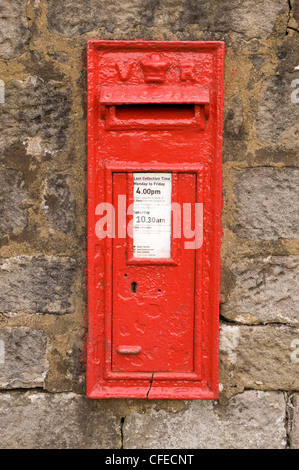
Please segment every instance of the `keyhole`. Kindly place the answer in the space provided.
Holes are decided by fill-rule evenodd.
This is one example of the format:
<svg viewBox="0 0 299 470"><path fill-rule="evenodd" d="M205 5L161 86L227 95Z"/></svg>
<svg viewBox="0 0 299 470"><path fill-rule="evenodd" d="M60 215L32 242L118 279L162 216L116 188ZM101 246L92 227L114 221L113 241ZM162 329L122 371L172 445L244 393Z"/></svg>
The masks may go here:
<svg viewBox="0 0 299 470"><path fill-rule="evenodd" d="M134 293L138 292L137 291L137 281L136 283L135 281L131 283L131 291Z"/></svg>

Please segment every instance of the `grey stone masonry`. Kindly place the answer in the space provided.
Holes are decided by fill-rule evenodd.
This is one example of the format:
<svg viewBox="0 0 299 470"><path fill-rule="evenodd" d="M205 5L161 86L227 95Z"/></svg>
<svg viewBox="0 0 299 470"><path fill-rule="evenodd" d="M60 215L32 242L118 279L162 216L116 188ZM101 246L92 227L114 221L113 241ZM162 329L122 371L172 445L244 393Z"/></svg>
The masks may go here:
<svg viewBox="0 0 299 470"><path fill-rule="evenodd" d="M233 282L230 290L227 294L226 298L221 307L221 314L227 319L243 323L285 323L297 326L299 325L299 309L298 311L299 299L298 283L299 275L299 256L269 256L261 259L261 257L241 260L232 265L230 269L231 271Z"/></svg>
<svg viewBox="0 0 299 470"><path fill-rule="evenodd" d="M26 228L28 221L28 195L22 173L18 171L10 169L0 170L0 237L12 234L19 234Z"/></svg>
<svg viewBox="0 0 299 470"><path fill-rule="evenodd" d="M5 103L0 105L0 154L15 144L20 143L26 146L28 154L41 156L54 154L61 150L66 140L69 121L69 116L71 105L70 94L70 89L68 85L56 80L45 80L34 75L30 75L24 80L12 80L5 84Z"/></svg>
<svg viewBox="0 0 299 470"><path fill-rule="evenodd" d="M74 311L73 298L73 287L75 272L75 261L69 258L63 258L47 256L17 256L12 258L0 258L0 315L13 316L19 314L59 314L70 313Z"/></svg>
<svg viewBox="0 0 299 470"><path fill-rule="evenodd" d="M8 327L0 328L0 389L25 388L42 387L48 370L48 364L46 356L47 352L47 340L45 332L21 326L23 327Z"/></svg>
<svg viewBox="0 0 299 470"><path fill-rule="evenodd" d="M0 7L0 58L9 59L16 57L23 52L29 40L30 36L28 25L28 21L26 17L26 3L22 0L15 0L11 2L7 1L1 2Z"/></svg>
<svg viewBox="0 0 299 470"><path fill-rule="evenodd" d="M289 414L288 418L290 441L290 447L294 449L298 449L299 447L299 393L295 393L291 395L288 403L289 407Z"/></svg>
<svg viewBox="0 0 299 470"><path fill-rule="evenodd" d="M158 402L146 406L144 410L133 411L126 417L123 430L124 440L124 448L129 449L141 448L156 449L198 449L239 448L243 449L284 448L286 444L286 433L284 424L285 412L285 402L283 393L277 392L247 391L230 399L227 407L222 407L215 401L197 400L190 402L184 401L178 411L175 406L168 405L167 409L163 408Z"/></svg>
<svg viewBox="0 0 299 470"><path fill-rule="evenodd" d="M147 4L139 0L127 0L123 1L115 0L108 2L101 0L76 0L78 1L68 0L62 4L59 0L48 0L48 26L50 30L64 35L73 36L80 35L99 27L110 33L114 33L138 27L146 28L157 27L169 27L173 33L180 32L190 25L199 25L200 30L227 33L232 31L247 38L264 38L275 32L278 16L287 14L287 3L283 0L222 0L220 8L212 8L210 0L203 0L199 2L195 0L165 0L163 4L153 1Z"/></svg>
<svg viewBox="0 0 299 470"><path fill-rule="evenodd" d="M236 183L235 184L235 225L233 229L238 236L256 241L272 240L276 240L280 238L287 238L294 239L299 238L299 218L298 213L299 191L299 169L293 168L285 168L281 169L273 168L254 168L235 172Z"/></svg>
<svg viewBox="0 0 299 470"><path fill-rule="evenodd" d="M145 24L147 17L146 8L141 0L126 0L121 2L114 0L107 2L100 0L78 0L75 2L71 0L66 0L63 5L59 0L48 0L48 25L51 30L62 34L71 36L83 34L101 26L111 33L116 27L120 29L126 29L132 26L144 18Z"/></svg>
<svg viewBox="0 0 299 470"><path fill-rule="evenodd" d="M59 231L70 234L75 230L75 214L74 199L71 192L70 185L70 179L67 175L59 174L49 174L45 182L43 196L42 207L46 214L50 228Z"/></svg>
<svg viewBox="0 0 299 470"><path fill-rule="evenodd" d="M282 0L225 0L221 2L221 6L216 9L214 28L217 31L226 32L233 31L245 36L247 39L256 38L261 39L275 33L277 21L280 15L285 15L287 12L287 4ZM193 8L196 8L196 3L193 1ZM212 5L207 1L210 9ZM266 16L267 21L264 20Z"/></svg>
<svg viewBox="0 0 299 470"><path fill-rule="evenodd" d="M299 106L292 98L292 93L294 89L292 85L293 80L298 79L299 74L283 73L269 79L263 84L262 92L262 96L257 115L257 136L261 143L269 148L275 149L279 149L298 152L299 113ZM293 72L295 64L292 63L287 72Z"/></svg>
<svg viewBox="0 0 299 470"><path fill-rule="evenodd" d="M91 448L120 448L120 420L106 407L97 405L96 401L89 400L82 396L71 393L52 394L39 392L28 392L24 393L16 392L0 394L0 449L68 449Z"/></svg>
<svg viewBox="0 0 299 470"><path fill-rule="evenodd" d="M222 323L220 331L220 381L227 395L233 394L246 388L268 390L299 390L299 358L298 360L299 328L283 326L246 326L228 325Z"/></svg>

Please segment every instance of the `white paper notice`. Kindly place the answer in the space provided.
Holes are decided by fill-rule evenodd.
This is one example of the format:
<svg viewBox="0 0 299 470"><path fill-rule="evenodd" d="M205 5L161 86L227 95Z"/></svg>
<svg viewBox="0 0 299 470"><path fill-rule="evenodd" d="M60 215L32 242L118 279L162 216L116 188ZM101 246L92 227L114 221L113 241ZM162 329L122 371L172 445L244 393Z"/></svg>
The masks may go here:
<svg viewBox="0 0 299 470"><path fill-rule="evenodd" d="M136 258L170 258L171 250L171 199L172 177L171 173L133 173L134 185L133 220L133 256Z"/></svg>

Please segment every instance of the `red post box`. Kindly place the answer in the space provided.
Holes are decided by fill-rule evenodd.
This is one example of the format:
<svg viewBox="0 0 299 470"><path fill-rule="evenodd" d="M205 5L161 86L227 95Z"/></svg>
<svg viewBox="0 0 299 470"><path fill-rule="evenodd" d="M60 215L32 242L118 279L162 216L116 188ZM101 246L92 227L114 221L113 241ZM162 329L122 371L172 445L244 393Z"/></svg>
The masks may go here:
<svg viewBox="0 0 299 470"><path fill-rule="evenodd" d="M223 42L198 42L112 41L93 40L88 42L88 332L87 355L87 396L93 398L218 398L218 362L221 181L222 114L224 47Z"/></svg>

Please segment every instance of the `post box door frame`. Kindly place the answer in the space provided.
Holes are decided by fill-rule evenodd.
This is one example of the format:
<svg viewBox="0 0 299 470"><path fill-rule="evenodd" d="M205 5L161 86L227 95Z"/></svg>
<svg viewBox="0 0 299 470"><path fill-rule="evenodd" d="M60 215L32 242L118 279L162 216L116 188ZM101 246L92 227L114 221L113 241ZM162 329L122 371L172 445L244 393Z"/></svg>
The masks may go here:
<svg viewBox="0 0 299 470"><path fill-rule="evenodd" d="M195 317L194 340L194 362L195 368L194 372L155 372L154 375L156 380L191 380L198 381L202 379L202 367L207 367L203 354L201 345L203 340L207 343L209 335L209 329L205 323L202 313L204 309L201 288L203 282L202 278L203 274L201 270L196 268L196 266L204 266L203 256L204 244L201 248L196 250L195 255L195 270L196 274L195 291ZM209 180L209 168L203 165L186 165L183 170L181 166L165 164L153 165L148 166L143 164L133 166L124 164L115 166L111 164L105 164L105 175L106 201L112 204L113 195L112 184L112 177L113 173L154 172L160 172L196 174L197 180L201 182L206 181L207 184L197 184L197 192L196 196L197 202L209 201L209 196L205 194L210 186L208 182ZM105 368L104 375L105 379L147 379L152 376L152 372L112 372L111 368L112 348L112 323L113 319L112 304L112 274L111 269L106 269L104 280L106 286L105 293L105 327L104 334L106 347L105 350ZM113 266L112 251L112 238L105 237L105 267ZM144 265L153 264L152 260L146 260L138 259L138 264ZM167 265L167 259L159 259L154 260L157 265ZM176 240L172 237L172 243Z"/></svg>

